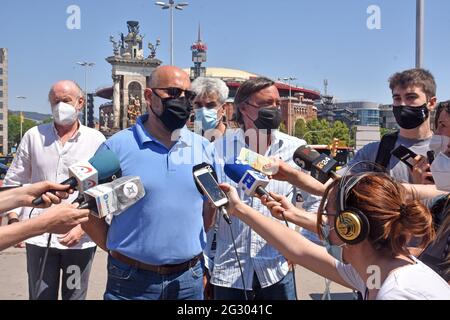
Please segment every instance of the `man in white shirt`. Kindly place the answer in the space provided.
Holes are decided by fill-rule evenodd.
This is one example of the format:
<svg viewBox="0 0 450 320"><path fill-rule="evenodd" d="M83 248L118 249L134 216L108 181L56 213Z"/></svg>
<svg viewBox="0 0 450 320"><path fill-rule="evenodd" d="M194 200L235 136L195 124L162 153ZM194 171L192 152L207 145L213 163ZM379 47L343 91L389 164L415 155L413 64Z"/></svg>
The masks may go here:
<svg viewBox="0 0 450 320"><path fill-rule="evenodd" d="M33 183L45 180L57 182L63 181L69 177L68 167L79 161L86 161L92 157L105 138L99 131L84 126L78 121L78 116L84 105L84 93L74 81L62 80L53 85L49 93L49 100L53 116L54 122L33 127L25 133L13 162L5 178L5 184L20 184ZM78 225L65 235L51 235L50 246L46 263L44 267L43 279L39 282L41 261L44 257L49 237L49 233L26 240L28 278L30 299L58 299L60 275L62 269L62 299L85 299L87 291L88 280L91 266L95 251L95 244ZM40 214L41 209L22 208L23 219L27 219ZM71 202L77 197L77 193L73 193L67 201Z"/></svg>

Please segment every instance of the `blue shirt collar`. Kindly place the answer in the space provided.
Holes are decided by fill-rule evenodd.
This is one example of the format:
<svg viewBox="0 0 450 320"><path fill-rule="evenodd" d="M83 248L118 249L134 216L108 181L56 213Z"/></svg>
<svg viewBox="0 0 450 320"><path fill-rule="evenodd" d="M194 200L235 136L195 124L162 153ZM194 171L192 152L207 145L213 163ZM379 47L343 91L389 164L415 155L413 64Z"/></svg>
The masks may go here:
<svg viewBox="0 0 450 320"><path fill-rule="evenodd" d="M154 141L154 142L161 143L147 131L144 124L148 120L149 114L145 114L140 116L139 116L136 122L135 129L136 134L139 145L142 146L146 143ZM177 143L181 143L187 146L191 146L192 141L191 136L192 132L188 131L190 130L185 126L179 130L175 131L173 134L175 137L178 133Z"/></svg>

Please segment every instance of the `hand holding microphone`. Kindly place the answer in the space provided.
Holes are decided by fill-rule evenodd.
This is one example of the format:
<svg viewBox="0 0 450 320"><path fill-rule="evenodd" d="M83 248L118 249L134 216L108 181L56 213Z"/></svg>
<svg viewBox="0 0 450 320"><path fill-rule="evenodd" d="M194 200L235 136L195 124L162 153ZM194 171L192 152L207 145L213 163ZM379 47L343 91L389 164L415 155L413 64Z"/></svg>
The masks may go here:
<svg viewBox="0 0 450 320"><path fill-rule="evenodd" d="M106 149L97 152L89 161L81 162L78 163L69 167L69 176L71 177L60 183L64 185L69 185L71 189L76 189L82 192L100 183L104 183L113 180L121 175L120 163L115 154L110 150ZM38 197L33 200L33 206L40 206L43 202L42 197ZM46 192L54 193L57 191L50 189Z"/></svg>

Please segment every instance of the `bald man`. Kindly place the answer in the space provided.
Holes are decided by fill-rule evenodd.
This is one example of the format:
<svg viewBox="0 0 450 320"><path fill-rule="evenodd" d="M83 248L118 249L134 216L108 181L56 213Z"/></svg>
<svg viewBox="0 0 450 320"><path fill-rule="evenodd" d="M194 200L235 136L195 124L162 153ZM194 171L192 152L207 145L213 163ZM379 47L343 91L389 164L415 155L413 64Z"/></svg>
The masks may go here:
<svg viewBox="0 0 450 320"><path fill-rule="evenodd" d="M75 82L67 80L56 82L51 88L48 95L54 122L35 126L26 132L19 146L13 162L5 178L5 184L27 184L46 180L54 182L61 182L69 177L68 167L79 161L85 161L92 157L101 144L105 141L105 137L98 131L81 125L79 115L85 104L83 92ZM57 299L60 286L62 299L85 299L87 291L88 279L96 245L84 232L79 224L65 234L50 236L50 245L42 281L39 281L41 261L45 254L49 237L49 233L31 238L26 241L27 265L30 299ZM21 212L23 220L34 217L41 213L42 209L17 208L15 213ZM66 200L71 203L77 196L77 191ZM63 280L60 285L61 271Z"/></svg>
<svg viewBox="0 0 450 320"><path fill-rule="evenodd" d="M202 276L203 251L205 244L205 230L211 225L215 211L201 195L195 185L192 172L194 166L203 162L213 164L213 151L209 149L209 142L202 137L188 130L185 125L191 112L194 95L190 90L190 81L188 75L179 68L171 66L163 66L156 69L148 80L145 96L147 105L147 113L138 118L135 125L116 134L105 142L103 147L112 150L119 158L123 175L140 176L146 192L145 197L124 212L114 217L109 228L104 220L91 219L83 227L98 245L109 251L108 264L108 280L104 298L108 300L127 299L203 299Z"/></svg>

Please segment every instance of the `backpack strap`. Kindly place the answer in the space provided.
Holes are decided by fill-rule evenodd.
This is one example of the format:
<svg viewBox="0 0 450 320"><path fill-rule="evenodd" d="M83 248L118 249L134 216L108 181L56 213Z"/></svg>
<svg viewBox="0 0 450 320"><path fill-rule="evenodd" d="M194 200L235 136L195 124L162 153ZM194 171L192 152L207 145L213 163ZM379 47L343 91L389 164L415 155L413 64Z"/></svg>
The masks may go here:
<svg viewBox="0 0 450 320"><path fill-rule="evenodd" d="M396 132L389 133L384 135L381 140L378 149L375 162L380 165L386 168L388 167L391 156L391 152L394 148L398 137L399 131L394 131Z"/></svg>

